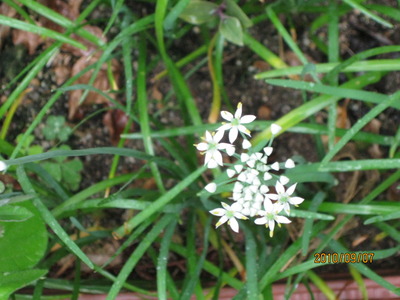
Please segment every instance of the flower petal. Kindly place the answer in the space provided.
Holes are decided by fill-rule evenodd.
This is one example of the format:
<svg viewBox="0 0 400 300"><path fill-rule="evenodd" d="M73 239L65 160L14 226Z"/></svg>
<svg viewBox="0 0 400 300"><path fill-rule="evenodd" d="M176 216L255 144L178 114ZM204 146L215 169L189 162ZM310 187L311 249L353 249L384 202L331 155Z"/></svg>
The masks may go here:
<svg viewBox="0 0 400 300"><path fill-rule="evenodd" d="M226 147L226 151L229 156L230 156L234 155L235 151L235 147L233 145L227 144L230 145Z"/></svg>
<svg viewBox="0 0 400 300"><path fill-rule="evenodd" d="M256 116L252 115L246 115L240 118L240 123L243 124L247 124L253 122L256 118Z"/></svg>
<svg viewBox="0 0 400 300"><path fill-rule="evenodd" d="M233 117L233 116L230 112L226 111L221 111L221 114L222 118L228 121L232 121Z"/></svg>
<svg viewBox="0 0 400 300"><path fill-rule="evenodd" d="M210 159L206 164L209 169L212 169L218 167L218 164L214 159Z"/></svg>
<svg viewBox="0 0 400 300"><path fill-rule="evenodd" d="M7 166L5 162L1 161L0 162L0 171L2 171L6 170Z"/></svg>
<svg viewBox="0 0 400 300"><path fill-rule="evenodd" d="M282 129L282 127L277 124L276 125L275 123L271 125L271 131L273 135L275 135L281 131Z"/></svg>
<svg viewBox="0 0 400 300"><path fill-rule="evenodd" d="M266 218L264 217L260 217L262 218L258 218L254 220L254 223L258 225L263 225L267 223L268 222Z"/></svg>
<svg viewBox="0 0 400 300"><path fill-rule="evenodd" d="M273 220L269 220L268 222L268 226L271 232L273 232L275 227L275 221Z"/></svg>
<svg viewBox="0 0 400 300"><path fill-rule="evenodd" d="M295 164L293 160L292 159L288 159L285 163L285 168L294 168L295 166Z"/></svg>
<svg viewBox="0 0 400 300"><path fill-rule="evenodd" d="M204 142L202 142L194 146L198 149L196 150L202 151L206 151L208 148L208 144Z"/></svg>
<svg viewBox="0 0 400 300"><path fill-rule="evenodd" d="M271 155L273 151L273 147L264 147L263 149L266 155L269 156Z"/></svg>
<svg viewBox="0 0 400 300"><path fill-rule="evenodd" d="M283 194L285 193L285 189L283 185L278 181L277 180L275 188L278 194Z"/></svg>
<svg viewBox="0 0 400 300"><path fill-rule="evenodd" d="M218 128L217 127L217 131L225 131L231 129L232 127L231 123L227 123L225 124L224 124Z"/></svg>
<svg viewBox="0 0 400 300"><path fill-rule="evenodd" d="M287 184L289 182L289 178L283 175L281 176L280 176L279 180L283 186L284 185Z"/></svg>
<svg viewBox="0 0 400 300"><path fill-rule="evenodd" d="M228 222L228 217L224 216L222 216L218 222L217 221L216 228L217 228L221 225L225 223L227 220Z"/></svg>
<svg viewBox="0 0 400 300"><path fill-rule="evenodd" d="M269 172L265 172L263 178L265 181L269 180L273 177L272 176Z"/></svg>
<svg viewBox="0 0 400 300"><path fill-rule="evenodd" d="M243 165L235 165L234 167L237 173L240 173L242 171L243 167Z"/></svg>
<svg viewBox="0 0 400 300"><path fill-rule="evenodd" d="M242 125L238 125L237 127L239 131L249 136L251 136L250 132L251 133L246 127Z"/></svg>
<svg viewBox="0 0 400 300"><path fill-rule="evenodd" d="M279 223L287 224L292 222L286 217L282 216L281 216L277 216L276 215L275 220Z"/></svg>
<svg viewBox="0 0 400 300"><path fill-rule="evenodd" d="M213 155L213 159L215 160L218 165L223 166L223 160L222 155L219 151L215 151Z"/></svg>
<svg viewBox="0 0 400 300"><path fill-rule="evenodd" d="M236 219L234 218L230 218L228 222L228 223L233 231L237 233L239 232L239 225Z"/></svg>
<svg viewBox="0 0 400 300"><path fill-rule="evenodd" d="M231 207L227 204L223 202L221 202L222 205L225 210L231 210Z"/></svg>
<svg viewBox="0 0 400 300"><path fill-rule="evenodd" d="M222 208L217 208L212 210L211 209L210 213L216 216L224 216L226 212L227 211Z"/></svg>
<svg viewBox="0 0 400 300"><path fill-rule="evenodd" d="M214 136L213 138L214 142L218 143L223 137L224 133L224 131L220 130L221 131L217 131Z"/></svg>
<svg viewBox="0 0 400 300"><path fill-rule="evenodd" d="M237 109L235 113L235 117L236 119L240 119L240 118L242 114L242 104L240 101L237 106Z"/></svg>
<svg viewBox="0 0 400 300"><path fill-rule="evenodd" d="M242 148L245 149L249 149L252 145L247 139L244 139L242 144Z"/></svg>
<svg viewBox="0 0 400 300"><path fill-rule="evenodd" d="M259 191L260 189L260 193L265 194L269 191L269 187L266 185L261 185Z"/></svg>
<svg viewBox="0 0 400 300"><path fill-rule="evenodd" d="M297 183L294 184L287 189L286 192L288 195L292 195L295 190Z"/></svg>
<svg viewBox="0 0 400 300"><path fill-rule="evenodd" d="M243 163L247 161L249 159L249 155L246 153L242 153L240 157L241 162Z"/></svg>
<svg viewBox="0 0 400 300"><path fill-rule="evenodd" d="M276 162L272 164L271 167L273 170L278 171L279 171L279 164L280 163Z"/></svg>
<svg viewBox="0 0 400 300"><path fill-rule="evenodd" d="M238 135L238 131L237 127L232 127L229 132L229 139L230 143L233 143L236 139Z"/></svg>
<svg viewBox="0 0 400 300"><path fill-rule="evenodd" d="M211 142L212 142L213 138L211 133L208 131L206 131L205 134L205 139L208 143Z"/></svg>
<svg viewBox="0 0 400 300"><path fill-rule="evenodd" d="M205 190L209 192L210 193L214 193L216 190L217 186L216 184L212 182L213 183L210 183L205 186Z"/></svg>
<svg viewBox="0 0 400 300"><path fill-rule="evenodd" d="M229 178L231 178L236 174L235 170L231 169L227 169L227 171L226 171Z"/></svg>
<svg viewBox="0 0 400 300"><path fill-rule="evenodd" d="M289 203L293 205L297 205L301 204L304 200L303 198L299 197L292 197L289 199Z"/></svg>
<svg viewBox="0 0 400 300"><path fill-rule="evenodd" d="M274 207L271 201L271 199L270 201L267 197L264 201L264 208L267 213L269 213L273 212L273 209Z"/></svg>

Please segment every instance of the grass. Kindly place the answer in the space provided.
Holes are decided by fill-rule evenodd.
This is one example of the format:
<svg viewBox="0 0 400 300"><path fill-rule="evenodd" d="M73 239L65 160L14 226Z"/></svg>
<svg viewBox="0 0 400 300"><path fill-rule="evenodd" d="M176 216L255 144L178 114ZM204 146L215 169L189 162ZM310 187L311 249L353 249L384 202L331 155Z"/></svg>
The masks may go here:
<svg viewBox="0 0 400 300"><path fill-rule="evenodd" d="M0 24L18 30L35 33L39 38L52 42L41 46L14 78L2 79L4 99L0 107L0 117L3 121L0 155L8 168L6 173L19 184L7 184L0 198L0 207L11 205L24 207L32 212L30 222L38 231L29 245L23 238L7 235L28 222L1 222L0 252L10 255L1 260L0 273L9 272L13 277L0 276L0 297L16 299L78 299L80 293L107 293L107 299L115 299L122 290L163 299L189 299L194 295L200 299L217 299L226 286L238 291L234 299L258 299L271 297L272 285L279 280L286 283L286 298L290 299L297 284L314 285L330 300L337 296L318 271L328 263L315 264L313 254L324 252L374 252L374 264L348 264L349 271L366 299L367 293L363 278L369 278L394 294L400 295L400 290L378 274L374 266L380 260L395 260L399 248L352 250L352 244L342 236L357 219L361 228L372 228L387 240L400 242L399 203L388 199L388 190L399 185L400 175L399 128L384 134L362 130L366 125L386 112L400 110L400 95L398 91L391 94L381 87L400 67L398 59L388 58L399 51L400 45L376 46L347 57L340 42L340 23L356 11L385 32L398 22L399 8L348 0L342 2L326 1L322 7L318 1L276 1L268 5L255 1L248 1L229 12L243 23L243 38L243 48L228 42L215 24L193 26L178 18L190 1L149 0L136 3L141 9L136 9L127 1L93 1L73 20L35 1L7 0L18 12L18 16L0 16ZM281 144L290 136L312 135L315 142L312 146L319 159L311 163L297 157L297 166L286 175L298 183L298 194L306 199L291 215L298 228L294 231L284 226L270 239L267 229L240 221L240 235L236 236L228 227L215 229L216 218L208 213L222 201L229 202L231 185L211 196L202 190L212 176L221 184L228 179L222 170L207 171L194 146L206 130L216 130L221 108L232 110L238 100L230 98L226 57L233 56L241 49L267 63L272 69L257 73L252 80L262 80L265 89L279 87L289 94L296 90L301 92L304 102L277 120L255 122L248 126L253 132L253 148L260 151L271 139L270 124L275 123L283 127L278 138ZM24 144L31 134L38 133L46 117L70 91L82 90L81 103L93 92L103 96L111 105L84 118L74 129L75 133L104 111L119 109L130 119L123 127L120 142L115 146L68 150L51 149L31 156L24 153ZM19 111L23 110L27 89L50 68L50 63L66 45L82 49L93 49L94 62L71 76L48 96L46 103L23 129L23 137L17 142L13 137ZM92 157L111 157L112 164L106 166L108 178L81 187L78 192L71 192L41 164L51 159ZM380 176L366 195L353 197L344 203L331 191L336 184L346 184L335 179L336 174L357 174L368 171L379 172ZM347 128L337 128L337 103L343 99L360 102L369 110ZM285 56L265 44L257 31L268 25L282 42L281 47L292 51L299 61L300 66L289 66ZM116 238L118 247L108 261L102 265L95 264L86 252L86 247L108 242ZM210 99L200 100L194 93L192 76L204 68L210 77ZM51 277L57 265L70 252L76 259L73 281ZM117 220L106 228L87 223L108 214L110 209L127 215L127 220ZM146 260L156 277L155 282L135 280L135 268ZM296 37L296 33L307 34L322 61L312 62L306 49ZM364 157L341 161L335 160L350 142L356 145ZM159 85L169 89L157 100L161 110L155 114L151 110L154 101L149 91ZM110 89L102 90L94 85L106 65ZM385 154L379 159L368 157L364 148L378 144ZM140 166L122 175L123 158L134 158ZM182 121L180 126L165 123L160 116L169 111ZM120 61L122 79L118 83L110 68L113 60ZM306 15L311 30L303 33L295 17ZM17 261L24 247L31 262L19 265L11 264L6 260ZM183 261L185 271L177 278L172 267L174 260ZM126 259L112 272L107 268L121 252ZM99 25L108 41L88 30L86 24ZM175 53L174 44L188 45L187 54ZM43 19L55 22L62 30L43 27ZM136 183L154 180L153 189L142 189ZM93 19L93 12L108 11L107 19ZM315 115L326 114L326 123L315 122ZM140 146L142 150L125 147L124 140ZM76 80L85 76L90 79L84 84L75 84ZM246 112L257 113L255 107L243 107ZM199 40L191 39L193 29L198 32ZM326 150L322 145L323 136L328 136ZM250 17L254 27L248 30L249 21L243 13ZM82 264L86 265L92 273L84 274ZM49 295L50 289L57 289L59 294ZM146 6L146 15L136 14ZM136 132L130 132L131 124L135 124ZM312 81L304 80L306 74L311 75ZM30 294L19 288L30 287ZM362 189L360 181L353 190ZM244 89L242 95L254 95ZM97 280L89 280L95 272Z"/></svg>

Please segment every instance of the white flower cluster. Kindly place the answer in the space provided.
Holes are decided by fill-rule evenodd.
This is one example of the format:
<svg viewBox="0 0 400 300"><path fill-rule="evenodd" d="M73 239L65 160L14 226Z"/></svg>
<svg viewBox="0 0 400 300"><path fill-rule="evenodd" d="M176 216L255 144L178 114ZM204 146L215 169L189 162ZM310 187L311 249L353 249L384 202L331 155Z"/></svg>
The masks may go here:
<svg viewBox="0 0 400 300"><path fill-rule="evenodd" d="M265 147L262 152L252 153L251 144L247 137L251 134L244 124L248 124L254 121L256 117L252 115L242 116L242 106L240 102L234 115L226 111L221 111L221 116L230 123L225 123L213 133L206 131L203 141L195 146L205 157L205 165L209 168L215 168L219 166L224 166L221 151L238 158L238 162L232 165L226 170L229 180L223 184L233 183L232 200L235 202L231 205L222 202L222 208L217 208L210 211L211 214L221 217L216 226L217 227L227 222L233 231L239 232L239 225L236 219L246 220L250 217L255 217L254 224L265 225L270 231L270 236L272 237L276 222L279 227L281 223L290 223L290 219L280 214L284 212L289 215L291 205L299 205L304 199L292 196L296 187L296 183L285 189L285 185L289 183L289 179L283 175L279 176L272 173L283 168L292 168L296 165L290 158L284 163L275 162L269 165L268 160L273 151L271 138L269 146ZM240 133L243 138L241 145L247 152L238 154L233 144ZM205 187L206 192L215 193L218 187L216 183L212 182ZM274 137L281 129L279 125L271 124L271 131ZM220 143L224 135L225 131L229 131L229 143ZM275 185L275 193L270 191L270 185Z"/></svg>

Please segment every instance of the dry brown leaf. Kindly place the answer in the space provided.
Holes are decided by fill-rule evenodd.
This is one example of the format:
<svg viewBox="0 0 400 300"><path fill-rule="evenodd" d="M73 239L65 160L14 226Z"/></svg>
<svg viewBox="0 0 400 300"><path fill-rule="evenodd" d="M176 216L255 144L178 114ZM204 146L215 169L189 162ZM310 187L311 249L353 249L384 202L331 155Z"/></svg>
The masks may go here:
<svg viewBox="0 0 400 300"><path fill-rule="evenodd" d="M363 131L368 132L374 133L375 134L379 134L380 129L382 125L382 122L375 118L376 119L372 119L363 129Z"/></svg>
<svg viewBox="0 0 400 300"><path fill-rule="evenodd" d="M98 74L92 86L104 92L106 92L111 89L107 75L107 64L104 64ZM79 106L79 102L83 92L82 90L72 90L69 95L69 108L68 119L73 119L74 118ZM88 60L87 57L81 57L74 65L72 69L72 76L76 75L85 68L90 65L97 61L97 57L92 57ZM108 99L102 96L95 92L92 91L88 93L83 105L98 104L105 104L110 105ZM93 70L87 72L78 79L74 84L88 84L93 71ZM120 67L118 62L114 59L112 62L112 72L117 83L119 80L119 71ZM110 98L114 98L114 94L110 94Z"/></svg>
<svg viewBox="0 0 400 300"><path fill-rule="evenodd" d="M14 17L16 13L16 11L5 3L2 3L0 6L0 15L6 16L9 17ZM8 36L10 31L10 27L8 26L0 25L0 49L2 48L3 40Z"/></svg>
<svg viewBox="0 0 400 300"><path fill-rule="evenodd" d="M117 145L120 139L120 136L123 132L129 120L129 118L123 111L118 109L113 109L115 110L110 110L104 115L103 119L103 123L108 129L110 133L111 142L115 147ZM134 129L133 125L132 123L130 130L133 131Z"/></svg>
<svg viewBox="0 0 400 300"><path fill-rule="evenodd" d="M28 50L29 55L33 55L35 52L38 46L42 44L45 41L38 35L30 32L19 30L13 30L12 34L13 40L14 45L24 45Z"/></svg>
<svg viewBox="0 0 400 300"><path fill-rule="evenodd" d="M85 39L77 35L74 34L70 36L75 40L81 43L86 46L87 50L77 48L69 44L63 44L61 48L64 52L69 52L74 55L79 57L86 56L86 57L92 54L97 48L96 46ZM100 28L95 26L88 25L83 27L86 30L96 36L102 39L103 42L106 42L106 38L103 36L103 32Z"/></svg>

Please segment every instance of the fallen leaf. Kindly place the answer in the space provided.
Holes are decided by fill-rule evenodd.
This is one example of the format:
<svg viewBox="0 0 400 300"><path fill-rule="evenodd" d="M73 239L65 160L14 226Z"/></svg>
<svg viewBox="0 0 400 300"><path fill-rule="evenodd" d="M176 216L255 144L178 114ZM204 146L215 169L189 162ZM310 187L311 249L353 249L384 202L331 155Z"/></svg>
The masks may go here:
<svg viewBox="0 0 400 300"><path fill-rule="evenodd" d="M104 92L110 91L111 87L108 79L107 72L107 64L103 64L92 86ZM69 93L69 110L68 117L70 120L74 118L78 108L80 99L83 93L83 90L74 90ZM71 75L73 76L77 74L85 68L90 65L95 63L99 59L94 56L88 59L87 57L83 56L73 65ZM82 105L101 104L105 104L109 105L109 100L101 95L93 91L90 91ZM90 71L83 74L80 78L75 81L75 84L88 84L91 76L94 70L90 70ZM112 60L112 70L116 82L120 81L119 80L119 73L120 65L116 60ZM115 98L114 94L110 94L109 96L114 99Z"/></svg>
<svg viewBox="0 0 400 300"><path fill-rule="evenodd" d="M2 3L0 6L0 15L1 15L9 17L14 17L16 13L15 9L12 8L5 3ZM0 25L0 50L2 47L3 42L5 39L9 34L11 28L8 26Z"/></svg>
<svg viewBox="0 0 400 300"><path fill-rule="evenodd" d="M29 55L33 55L38 47L40 45L44 42L43 38L42 38L38 35L31 32L30 32L19 30L14 29L12 32L12 36L14 45L24 45L28 50Z"/></svg>
<svg viewBox="0 0 400 300"><path fill-rule="evenodd" d="M103 120L103 124L107 127L109 132L110 132L110 138L113 145L116 146L120 140L120 136L123 132L129 120L129 118L123 111L118 109L113 109L115 110L110 110L104 115ZM134 129L133 122L130 129L132 132Z"/></svg>

